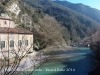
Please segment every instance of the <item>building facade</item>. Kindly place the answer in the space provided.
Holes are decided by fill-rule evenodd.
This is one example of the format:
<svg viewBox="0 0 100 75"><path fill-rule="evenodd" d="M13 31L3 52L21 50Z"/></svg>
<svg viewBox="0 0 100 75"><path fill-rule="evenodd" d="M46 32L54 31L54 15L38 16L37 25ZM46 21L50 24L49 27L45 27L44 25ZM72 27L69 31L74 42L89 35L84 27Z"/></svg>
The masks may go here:
<svg viewBox="0 0 100 75"><path fill-rule="evenodd" d="M3 27L12 28L16 27L16 25L10 17L2 16L0 16L0 27Z"/></svg>
<svg viewBox="0 0 100 75"><path fill-rule="evenodd" d="M16 53L20 51L20 54L22 52L23 53L27 51L28 51L32 52L33 50L33 33L30 31L26 29L22 28L17 28L16 25L11 18L5 17L0 17L0 55L2 58L2 52L5 52L5 55L8 51L12 53L15 52L16 52Z"/></svg>

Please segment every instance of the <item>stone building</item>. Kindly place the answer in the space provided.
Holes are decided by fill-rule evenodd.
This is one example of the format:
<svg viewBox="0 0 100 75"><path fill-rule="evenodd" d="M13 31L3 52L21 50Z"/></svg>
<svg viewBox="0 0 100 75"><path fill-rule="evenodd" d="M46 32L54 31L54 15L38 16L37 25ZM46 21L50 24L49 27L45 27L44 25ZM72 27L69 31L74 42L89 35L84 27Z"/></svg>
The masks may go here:
<svg viewBox="0 0 100 75"><path fill-rule="evenodd" d="M17 51L15 52L21 51L19 52L24 52L28 50L32 52L33 50L33 33L30 31L26 29L22 28L17 28L15 23L14 22L10 17L2 16L0 17L0 55L2 58L2 54L1 53L4 52L8 52L9 49L9 52L14 52Z"/></svg>

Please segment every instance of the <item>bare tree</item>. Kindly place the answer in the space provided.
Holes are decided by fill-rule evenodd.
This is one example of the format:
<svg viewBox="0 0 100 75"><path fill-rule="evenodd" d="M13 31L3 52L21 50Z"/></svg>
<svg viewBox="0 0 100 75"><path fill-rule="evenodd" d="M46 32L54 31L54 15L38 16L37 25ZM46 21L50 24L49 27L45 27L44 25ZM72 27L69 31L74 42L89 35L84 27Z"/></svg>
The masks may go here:
<svg viewBox="0 0 100 75"><path fill-rule="evenodd" d="M7 43L8 41L7 45L8 43L8 47L4 49L3 46L5 46L5 42L0 40L0 47L1 45L0 52L0 57L1 55L0 62L0 75L13 75L18 69L22 59L26 57L29 53L31 51L32 53L31 47L32 49L33 45L32 43L28 49L26 46L24 46L25 41L24 43L25 39L25 35L22 36L22 41L20 41L20 46L19 48L17 44L18 43L14 43L14 47L15 45L17 48L17 50L13 48L11 49L9 48L10 44L9 45L10 41L10 38L9 37L12 37L13 33L11 36L10 35L8 32L8 36ZM19 35L18 33L18 40L20 36ZM13 43L13 41L11 42Z"/></svg>

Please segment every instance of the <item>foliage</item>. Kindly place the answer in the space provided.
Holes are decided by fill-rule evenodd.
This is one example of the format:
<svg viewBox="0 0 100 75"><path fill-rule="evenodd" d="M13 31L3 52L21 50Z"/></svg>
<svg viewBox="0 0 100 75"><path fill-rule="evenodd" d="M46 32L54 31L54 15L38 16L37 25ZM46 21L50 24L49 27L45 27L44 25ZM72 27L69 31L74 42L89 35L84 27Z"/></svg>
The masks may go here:
<svg viewBox="0 0 100 75"><path fill-rule="evenodd" d="M71 3L67 1L53 1L55 2L69 8L76 11L89 17L92 18L92 19L98 21L96 22L100 22L100 16L99 13L100 15L100 10L92 8L88 6L84 5L80 3L76 4Z"/></svg>
<svg viewBox="0 0 100 75"><path fill-rule="evenodd" d="M35 47L36 47L40 48L38 50L42 49L48 46L53 45L57 43L63 43L63 40L64 42L62 35L63 37L62 33L63 31L61 26L60 28L60 24L55 20L56 19L52 17L43 13L42 9L37 9L33 7L31 7L31 6L27 4L22 1L19 1L19 5L22 11L21 12L25 11L24 12L23 14L26 13L29 15L32 21L32 27L33 25L32 29L33 27L34 39L34 43ZM23 24L20 24L21 27L23 27ZM59 34L59 38L58 36Z"/></svg>
<svg viewBox="0 0 100 75"><path fill-rule="evenodd" d="M92 29L92 30L96 31L96 28L98 23L90 18L85 16L70 9L59 4L55 3L50 0L45 0L47 1L43 0L35 0L37 1L31 0L25 0L26 3L35 8L40 10L44 10L42 11L46 14L52 15L51 16L55 17L55 19L63 26L67 28L65 29L68 29L69 34L72 39L72 41L77 41L78 39L82 39L87 36L88 36L87 32L88 34L88 29ZM65 32L64 37L66 34Z"/></svg>
<svg viewBox="0 0 100 75"><path fill-rule="evenodd" d="M4 7L9 0L0 0L0 13L4 13L5 11Z"/></svg>
<svg viewBox="0 0 100 75"><path fill-rule="evenodd" d="M89 74L90 75L100 75L100 70L99 72L100 68L100 41L97 42L92 43L94 42L92 42L90 46L90 47L93 51L95 54L96 64L95 62L96 66L95 64L96 67L93 72L92 70Z"/></svg>

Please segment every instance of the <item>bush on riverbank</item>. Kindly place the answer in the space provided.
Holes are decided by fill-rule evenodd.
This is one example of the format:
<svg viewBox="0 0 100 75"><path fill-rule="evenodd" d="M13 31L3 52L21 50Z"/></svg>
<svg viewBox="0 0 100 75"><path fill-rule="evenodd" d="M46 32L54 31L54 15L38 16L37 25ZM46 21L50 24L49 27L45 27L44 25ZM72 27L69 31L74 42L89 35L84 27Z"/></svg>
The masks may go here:
<svg viewBox="0 0 100 75"><path fill-rule="evenodd" d="M96 67L94 71L89 72L89 74L87 75L100 75L100 41L98 42L92 43L90 47L93 51L95 53L96 63Z"/></svg>

